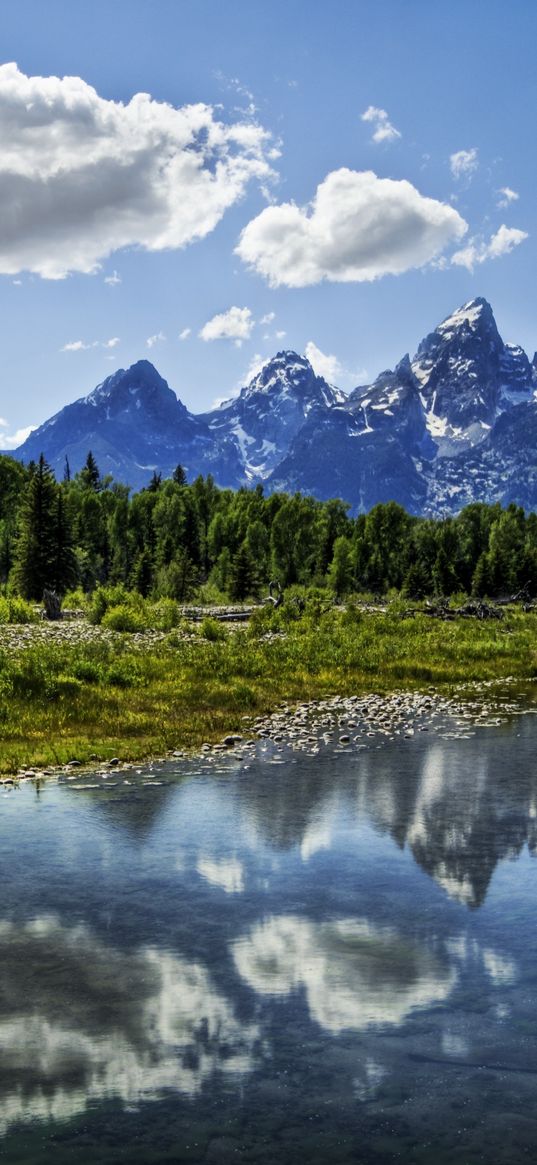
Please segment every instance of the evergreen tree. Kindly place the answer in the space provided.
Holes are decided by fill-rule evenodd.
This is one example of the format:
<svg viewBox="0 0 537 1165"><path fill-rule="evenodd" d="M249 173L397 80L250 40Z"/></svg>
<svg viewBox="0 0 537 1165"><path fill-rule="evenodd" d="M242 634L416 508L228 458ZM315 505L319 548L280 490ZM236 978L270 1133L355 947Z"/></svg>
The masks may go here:
<svg viewBox="0 0 537 1165"><path fill-rule="evenodd" d="M79 479L82 486L95 492L99 492L102 486L100 474L97 464L92 452L89 450L85 464L79 475Z"/></svg>
<svg viewBox="0 0 537 1165"><path fill-rule="evenodd" d="M185 471L182 465L178 464L175 469L173 473L173 480L177 485L182 486L187 485L187 479Z"/></svg>
<svg viewBox="0 0 537 1165"><path fill-rule="evenodd" d="M21 505L19 523L19 532L15 554L14 581L17 590L27 599L41 600L44 588L54 588L57 581L57 484L43 454L31 475Z"/></svg>
<svg viewBox="0 0 537 1165"><path fill-rule="evenodd" d="M150 553L147 548L140 552L136 559L132 574L132 585L134 589L140 593L143 597L147 597L151 589L153 577L153 567Z"/></svg>
<svg viewBox="0 0 537 1165"><path fill-rule="evenodd" d="M53 587L59 594L63 594L77 584L78 578L77 561L75 552L72 527L67 510L64 494L62 488L57 488L56 513L54 548L53 579Z"/></svg>
<svg viewBox="0 0 537 1165"><path fill-rule="evenodd" d="M259 578L255 560L246 542L243 542L233 560L231 566L229 586L231 600L240 602L249 597L254 597L259 591Z"/></svg>

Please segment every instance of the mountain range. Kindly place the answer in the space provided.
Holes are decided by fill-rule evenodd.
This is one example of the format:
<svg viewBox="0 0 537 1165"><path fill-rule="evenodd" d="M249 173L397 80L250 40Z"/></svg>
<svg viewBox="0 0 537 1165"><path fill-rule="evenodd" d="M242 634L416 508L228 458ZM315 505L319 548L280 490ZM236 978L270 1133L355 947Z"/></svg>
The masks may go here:
<svg viewBox="0 0 537 1165"><path fill-rule="evenodd" d="M308 359L292 351L278 352L236 397L201 415L191 414L150 362L143 360L114 373L88 395L68 405L34 431L13 455L26 463L43 453L59 477L63 474L66 457L73 473L81 468L90 448L101 470L137 489L147 485L154 471L168 477L180 463L190 479L210 472L219 486L234 488L262 483L267 492L300 490L321 499L338 496L348 502L353 512L366 511L377 502L394 499L414 514L453 514L472 501L516 503L530 509L537 507L537 355L531 363L523 349L501 340L491 307L485 299L475 298L453 313L422 341L413 359L405 355L393 370L383 371L371 385L357 387L347 395L316 374Z"/></svg>

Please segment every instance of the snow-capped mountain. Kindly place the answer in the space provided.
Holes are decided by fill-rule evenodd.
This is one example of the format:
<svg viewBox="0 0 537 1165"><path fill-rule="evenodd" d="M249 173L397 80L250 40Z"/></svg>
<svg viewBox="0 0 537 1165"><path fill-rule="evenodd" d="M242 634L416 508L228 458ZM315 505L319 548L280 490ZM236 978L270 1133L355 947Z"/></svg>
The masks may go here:
<svg viewBox="0 0 537 1165"><path fill-rule="evenodd" d="M281 351L265 365L236 399L228 401L204 417L217 444L226 438L236 443L243 461L245 482L254 482L266 479L285 456L294 437L300 432L313 408L321 409L324 415L334 406L346 400L345 394L329 385L322 377L317 376L308 360L292 351Z"/></svg>
<svg viewBox="0 0 537 1165"><path fill-rule="evenodd" d="M111 473L116 480L125 481L136 489L146 485L155 470L169 477L178 463L183 465L190 479L201 473L215 472L221 485L235 486L243 469L234 444L224 439L217 448L204 420L190 413L149 361L141 360L126 370L120 369L95 388L89 395L68 405L32 433L15 454L26 462L37 459L42 451L58 477L62 476L67 456L72 473L83 467L89 449L94 454L102 474Z"/></svg>
<svg viewBox="0 0 537 1165"><path fill-rule="evenodd" d="M454 513L470 500L513 502L537 509L537 356L531 364L524 350L501 339L489 303L478 297L454 312L421 342L414 357L404 356L394 369L382 372L371 385L358 387L347 396L317 375L307 359L293 351L278 352L233 399L202 415L192 415L147 360L112 375L87 396L69 405L32 433L15 455L26 462L43 454L60 476L67 456L73 473L82 467L90 448L102 470L138 489L147 483L155 470L168 477L179 462L191 480L199 473L212 473L218 485L234 487L262 482L267 490L301 490L323 499L341 495L355 512L368 509L378 501L396 500L413 513Z"/></svg>

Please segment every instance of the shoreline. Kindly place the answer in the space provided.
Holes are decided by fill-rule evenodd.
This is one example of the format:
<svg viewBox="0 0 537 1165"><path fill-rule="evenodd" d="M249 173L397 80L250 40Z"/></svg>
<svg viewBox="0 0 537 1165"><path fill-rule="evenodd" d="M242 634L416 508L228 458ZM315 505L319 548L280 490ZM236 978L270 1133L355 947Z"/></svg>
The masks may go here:
<svg viewBox="0 0 537 1165"><path fill-rule="evenodd" d="M433 731L443 736L454 737L473 735L478 728L500 726L516 715L537 713L537 680L506 677L495 680L473 682L442 694L436 687L414 690L399 689L389 693L371 692L349 695L337 695L294 703L282 702L263 717L245 717L244 733L230 732L217 741L206 741L198 748L170 749L165 753L124 761L117 757L83 762L75 758L63 765L28 768L0 776L0 790L12 788L22 783L62 777L71 780L99 775L107 777L179 761L242 759L256 755L259 747L273 746L279 751L300 751L314 757L325 747L338 752L353 753L368 747L369 743L410 740L418 733ZM536 708L528 707L529 691L535 691Z"/></svg>

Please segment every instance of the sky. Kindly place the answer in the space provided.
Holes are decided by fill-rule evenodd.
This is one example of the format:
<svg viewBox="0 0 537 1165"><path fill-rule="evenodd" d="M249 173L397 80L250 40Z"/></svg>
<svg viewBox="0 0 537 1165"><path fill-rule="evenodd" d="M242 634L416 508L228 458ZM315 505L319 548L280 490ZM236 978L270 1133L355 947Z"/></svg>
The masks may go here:
<svg viewBox="0 0 537 1165"><path fill-rule="evenodd" d="M238 391L264 361L283 348L307 354L318 372L347 391L393 365L455 308L478 294L491 301L502 338L522 344L531 357L537 345L535 294L537 215L535 154L537 6L533 0L330 0L3 0L0 34L0 326L1 330L0 448L16 448L28 431L121 367L149 358L192 412L201 412Z"/></svg>

